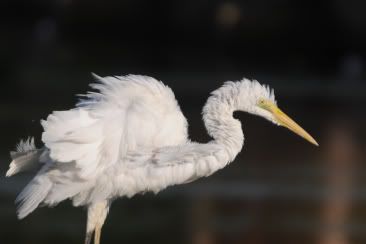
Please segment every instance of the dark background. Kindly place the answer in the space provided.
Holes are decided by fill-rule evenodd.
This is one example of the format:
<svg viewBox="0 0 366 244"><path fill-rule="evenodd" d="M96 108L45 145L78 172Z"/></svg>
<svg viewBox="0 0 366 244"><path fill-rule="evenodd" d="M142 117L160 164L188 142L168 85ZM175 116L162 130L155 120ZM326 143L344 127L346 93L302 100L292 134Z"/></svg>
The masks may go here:
<svg viewBox="0 0 366 244"><path fill-rule="evenodd" d="M0 111L1 148L0 153L0 243L83 243L86 213L82 208L73 208L68 201L54 208L40 208L23 221L16 220L14 200L32 174L24 174L8 179L4 177L10 160L8 153L20 139L34 134L39 147L42 128L38 122L54 110L70 109L77 100L75 94L85 93L92 79L90 71L102 75L145 74L161 80L173 89L190 124L189 131L193 140L204 142L209 140L200 117L201 109L210 92L227 80L238 80L244 77L255 79L274 87L279 106L312 134L321 145L318 149L285 129L274 126L263 119L240 113L234 115L242 121L246 139L243 151L231 165L209 177L190 184L172 187L155 196L151 193L114 202L102 233L102 243L182 243L205 244L234 243L265 244L270 243L303 243L342 244L366 242L366 196L365 185L366 131L365 127L366 88L364 67L366 59L366 2L353 0L316 1L302 0L256 0L240 1L204 0L168 1L126 0L120 1L72 0L47 1L3 0L0 4L0 80L1 84Z"/></svg>

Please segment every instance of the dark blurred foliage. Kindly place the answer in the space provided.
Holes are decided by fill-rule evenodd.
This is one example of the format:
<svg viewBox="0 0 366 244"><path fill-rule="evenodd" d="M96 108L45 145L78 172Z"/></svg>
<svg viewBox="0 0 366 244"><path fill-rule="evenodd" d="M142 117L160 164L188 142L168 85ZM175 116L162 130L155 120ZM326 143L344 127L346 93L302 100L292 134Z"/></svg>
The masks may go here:
<svg viewBox="0 0 366 244"><path fill-rule="evenodd" d="M89 0L40 0L36 1L4 0L0 2L0 56L1 104L0 129L1 133L0 168L3 176L10 160L8 153L21 137L35 135L39 146L41 129L39 121L52 111L70 109L76 101L75 94L85 93L91 80L90 71L102 75L122 75L131 73L151 75L172 87L190 124L190 134L193 139L203 142L208 140L200 116L200 110L210 92L227 80L237 80L243 77L257 79L272 86L281 107L293 117L319 141L320 147L316 148L296 136L261 119L245 114L235 114L243 123L246 141L243 151L231 165L208 178L186 185L172 187L157 196L150 194L115 201L102 234L103 243L192 243L196 244L237 243L263 244L272 243L310 243L333 244L364 243L366 239L365 151L366 147L365 113L366 99L365 69L366 53L366 2L353 0L316 1L268 0L227 1L217 0L156 1L138 0L105 1ZM71 203L64 203L52 209L42 208L21 222L16 219L13 199L32 175L25 174L9 179L0 176L0 239L0 243L83 243L85 211L71 207Z"/></svg>

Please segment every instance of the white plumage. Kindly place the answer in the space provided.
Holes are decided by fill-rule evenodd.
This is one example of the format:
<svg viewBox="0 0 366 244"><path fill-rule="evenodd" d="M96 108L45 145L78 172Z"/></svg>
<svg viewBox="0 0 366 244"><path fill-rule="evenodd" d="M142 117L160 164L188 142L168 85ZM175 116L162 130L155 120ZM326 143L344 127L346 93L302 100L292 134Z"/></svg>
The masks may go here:
<svg viewBox="0 0 366 244"><path fill-rule="evenodd" d="M54 112L41 122L44 129L42 136L44 147L40 149L35 148L33 138L20 142L16 152L12 153L12 160L7 177L31 167L38 165L42 168L17 198L19 218L24 218L42 203L49 205L54 205L66 199L72 199L74 206L88 205L88 218L86 243L90 243L91 235L95 230L95 243L99 243L100 231L108 212L109 206L114 198L124 196L130 197L138 193L149 191L158 192L168 186L190 182L200 177L207 176L224 167L234 159L243 146L244 138L240 122L232 117L233 111L240 110L261 116L278 125L287 125L278 119L273 108L277 108L273 92L268 87L260 85L257 81L242 80L238 82L227 82L220 88L212 93L203 110L203 119L208 132L214 139L206 144L195 143L189 140L187 132L187 122L182 113L171 89L153 78L145 76L133 75L114 77L101 77L94 75L98 82L90 86L98 92L88 92L73 110Z"/></svg>

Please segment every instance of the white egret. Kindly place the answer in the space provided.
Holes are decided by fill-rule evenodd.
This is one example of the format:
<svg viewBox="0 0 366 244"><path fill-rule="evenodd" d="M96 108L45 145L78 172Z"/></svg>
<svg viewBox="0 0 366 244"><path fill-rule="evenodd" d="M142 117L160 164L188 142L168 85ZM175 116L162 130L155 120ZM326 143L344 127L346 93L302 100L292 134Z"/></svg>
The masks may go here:
<svg viewBox="0 0 366 244"><path fill-rule="evenodd" d="M16 152L11 153L12 161L6 175L11 176L33 166L39 166L40 170L15 200L18 204L17 214L21 220L41 205L54 205L66 199L72 199L74 206L87 206L88 210L85 243L89 243L94 232L94 243L99 244L101 231L111 203L115 198L124 196L131 197L136 194L148 191L157 192L171 185L187 183L202 177L210 175L233 161L243 146L244 138L240 121L232 117L233 111L241 111L261 116L275 124L286 127L312 143L318 145L312 137L277 107L273 91L257 82L246 79L235 82L229 81L212 93L203 109L203 120L209 134L213 140L205 144L193 142L188 138L186 119L182 113L171 89L155 79L147 76L133 75L104 78L94 75L98 82L90 85L98 92L90 92L72 109L65 111L56 111L49 115L47 119L41 121L44 131L42 135L43 148L36 149L33 138L19 142Z"/></svg>

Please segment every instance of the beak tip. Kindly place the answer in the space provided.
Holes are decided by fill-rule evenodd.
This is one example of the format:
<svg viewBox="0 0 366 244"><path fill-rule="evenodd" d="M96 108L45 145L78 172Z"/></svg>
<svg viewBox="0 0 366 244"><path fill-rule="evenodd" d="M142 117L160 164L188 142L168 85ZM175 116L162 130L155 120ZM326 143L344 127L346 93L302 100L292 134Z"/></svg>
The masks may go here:
<svg viewBox="0 0 366 244"><path fill-rule="evenodd" d="M319 147L319 144L314 140L312 140L311 143L316 146Z"/></svg>

